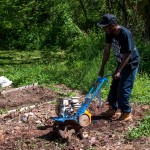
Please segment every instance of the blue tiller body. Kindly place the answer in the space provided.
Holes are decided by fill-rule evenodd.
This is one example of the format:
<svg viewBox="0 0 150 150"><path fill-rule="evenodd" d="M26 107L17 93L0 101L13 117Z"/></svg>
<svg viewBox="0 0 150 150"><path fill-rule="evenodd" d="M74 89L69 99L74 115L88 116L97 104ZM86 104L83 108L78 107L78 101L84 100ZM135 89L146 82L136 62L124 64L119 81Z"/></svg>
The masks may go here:
<svg viewBox="0 0 150 150"><path fill-rule="evenodd" d="M87 109L91 102L99 91L100 91L102 86L104 83L105 82L107 83L108 81L107 76L111 76L109 75L105 76L107 77L98 77L98 78L95 83L92 87L87 95L86 94L85 100L81 105L80 109L79 107L75 114L71 115L67 114L69 113L64 112L63 117L61 116L55 117L51 117L51 119L57 122L65 123L63 122L68 121L74 121L80 125L79 118L86 112L87 115L89 116L90 113L87 112Z"/></svg>

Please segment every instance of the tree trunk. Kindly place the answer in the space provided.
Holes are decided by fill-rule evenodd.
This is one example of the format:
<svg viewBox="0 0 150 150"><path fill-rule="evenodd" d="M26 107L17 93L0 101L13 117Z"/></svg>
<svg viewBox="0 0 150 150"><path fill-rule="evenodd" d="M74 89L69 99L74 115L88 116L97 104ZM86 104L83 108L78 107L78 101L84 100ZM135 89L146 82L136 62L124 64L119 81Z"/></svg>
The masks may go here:
<svg viewBox="0 0 150 150"><path fill-rule="evenodd" d="M116 1L118 5L121 9L123 13L123 15L125 26L128 26L128 16L127 9L126 0L122 0L122 3L117 0Z"/></svg>
<svg viewBox="0 0 150 150"><path fill-rule="evenodd" d="M108 12L109 10L112 14L114 12L113 5L113 0L107 0Z"/></svg>
<svg viewBox="0 0 150 150"><path fill-rule="evenodd" d="M126 0L122 0L122 3L123 9L122 9L124 17L125 25L128 26L128 15L127 11Z"/></svg>
<svg viewBox="0 0 150 150"><path fill-rule="evenodd" d="M88 25L88 21L87 12L85 8L82 0L79 0L80 3L83 11L84 12L85 20L86 18L85 26L85 30L87 30Z"/></svg>

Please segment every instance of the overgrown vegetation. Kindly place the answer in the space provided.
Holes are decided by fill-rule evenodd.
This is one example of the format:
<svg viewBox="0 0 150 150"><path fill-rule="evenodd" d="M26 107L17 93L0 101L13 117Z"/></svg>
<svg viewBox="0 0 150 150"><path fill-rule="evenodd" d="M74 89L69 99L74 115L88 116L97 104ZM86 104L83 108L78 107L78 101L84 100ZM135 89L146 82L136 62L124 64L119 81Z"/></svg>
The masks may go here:
<svg viewBox="0 0 150 150"><path fill-rule="evenodd" d="M96 25L100 18L104 13L113 13L118 16L118 21L120 24L128 26L134 33L140 37L142 37L144 28L144 23L141 16L138 14L137 8L136 2L133 0L131 1L129 7L125 2L120 0L116 1L92 0L94 1L72 0L68 1L64 0L51 0L47 1L25 0L1 0L0 5L0 14L1 12L0 21L1 44L0 49L17 49L24 50L28 49L33 50L37 49L39 50L44 49L53 50L58 48L63 49L70 49L71 52L74 46L80 38L82 36L87 36L89 32L93 32L97 34L96 30L92 30L98 25Z"/></svg>
<svg viewBox="0 0 150 150"><path fill-rule="evenodd" d="M1 44L0 47L0 62L1 66L0 70L2 75L6 76L13 81L13 85L16 87L29 84L36 82L48 86L51 84L63 83L73 88L77 88L87 93L93 82L97 77L102 56L102 53L105 41L103 32L98 27L97 29L96 24L104 13L113 13L118 16L118 21L121 25L125 25L131 29L135 35L135 39L141 58L141 62L138 75L135 84L131 98L132 102L149 104L150 96L150 79L149 75L150 71L149 63L150 56L149 54L150 42L143 39L142 37L144 30L144 22L138 12L132 9L136 7L135 0L131 1L130 7L120 0L116 1L109 1L99 0L86 1L80 0L71 1L61 0L40 1L32 0L1 0L0 5L0 34L1 32L0 39ZM106 74L110 74L113 72L114 64L113 56L106 68ZM144 127L139 129L135 129L133 132L140 136L142 129L144 133ZM103 97L106 98L108 90L107 85L103 90ZM146 125L150 122L147 118Z"/></svg>

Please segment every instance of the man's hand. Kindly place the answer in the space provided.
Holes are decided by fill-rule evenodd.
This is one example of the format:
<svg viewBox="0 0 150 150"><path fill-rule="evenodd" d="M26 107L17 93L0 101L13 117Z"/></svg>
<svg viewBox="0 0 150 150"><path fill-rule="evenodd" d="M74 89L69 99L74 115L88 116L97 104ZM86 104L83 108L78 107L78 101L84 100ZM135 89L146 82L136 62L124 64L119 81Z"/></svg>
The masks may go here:
<svg viewBox="0 0 150 150"><path fill-rule="evenodd" d="M113 79L117 79L121 77L121 75L120 71L116 70L118 71L115 71L114 75L113 73Z"/></svg>

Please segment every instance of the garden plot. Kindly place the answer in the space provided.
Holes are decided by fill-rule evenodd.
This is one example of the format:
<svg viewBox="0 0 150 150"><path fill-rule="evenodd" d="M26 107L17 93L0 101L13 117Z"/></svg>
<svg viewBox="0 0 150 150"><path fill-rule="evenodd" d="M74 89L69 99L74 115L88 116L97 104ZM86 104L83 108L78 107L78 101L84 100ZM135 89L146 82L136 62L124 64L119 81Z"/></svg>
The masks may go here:
<svg viewBox="0 0 150 150"><path fill-rule="evenodd" d="M83 100L84 100L85 95L79 91L70 89L63 85L57 85L57 89L59 86L60 92L55 92L48 88L45 88L37 85L33 85L25 88L11 89L2 92L0 98L0 106L1 110L0 123L0 150L15 150L19 149L24 150L32 149L35 150L39 149L43 150L47 150L51 149L60 150L64 149L65 150L84 150L91 149L100 150L117 149L115 150L127 149L134 150L143 148L148 150L150 147L150 138L141 138L137 140L131 141L127 139L127 133L132 126L137 126L140 119L144 118L145 114L150 108L148 105L136 105L132 104L133 112L133 121L125 123L114 120L110 120L99 118L99 114L104 111L109 107L105 101L101 108L97 101L92 101L89 107L89 111L90 111L92 115L93 123L86 127L81 129L85 136L80 137L77 135L72 136L70 139L63 139L58 135L56 130L55 130L53 121L48 118L56 115L57 100L60 100L60 95L64 94L65 95L71 91L72 91Z"/></svg>

